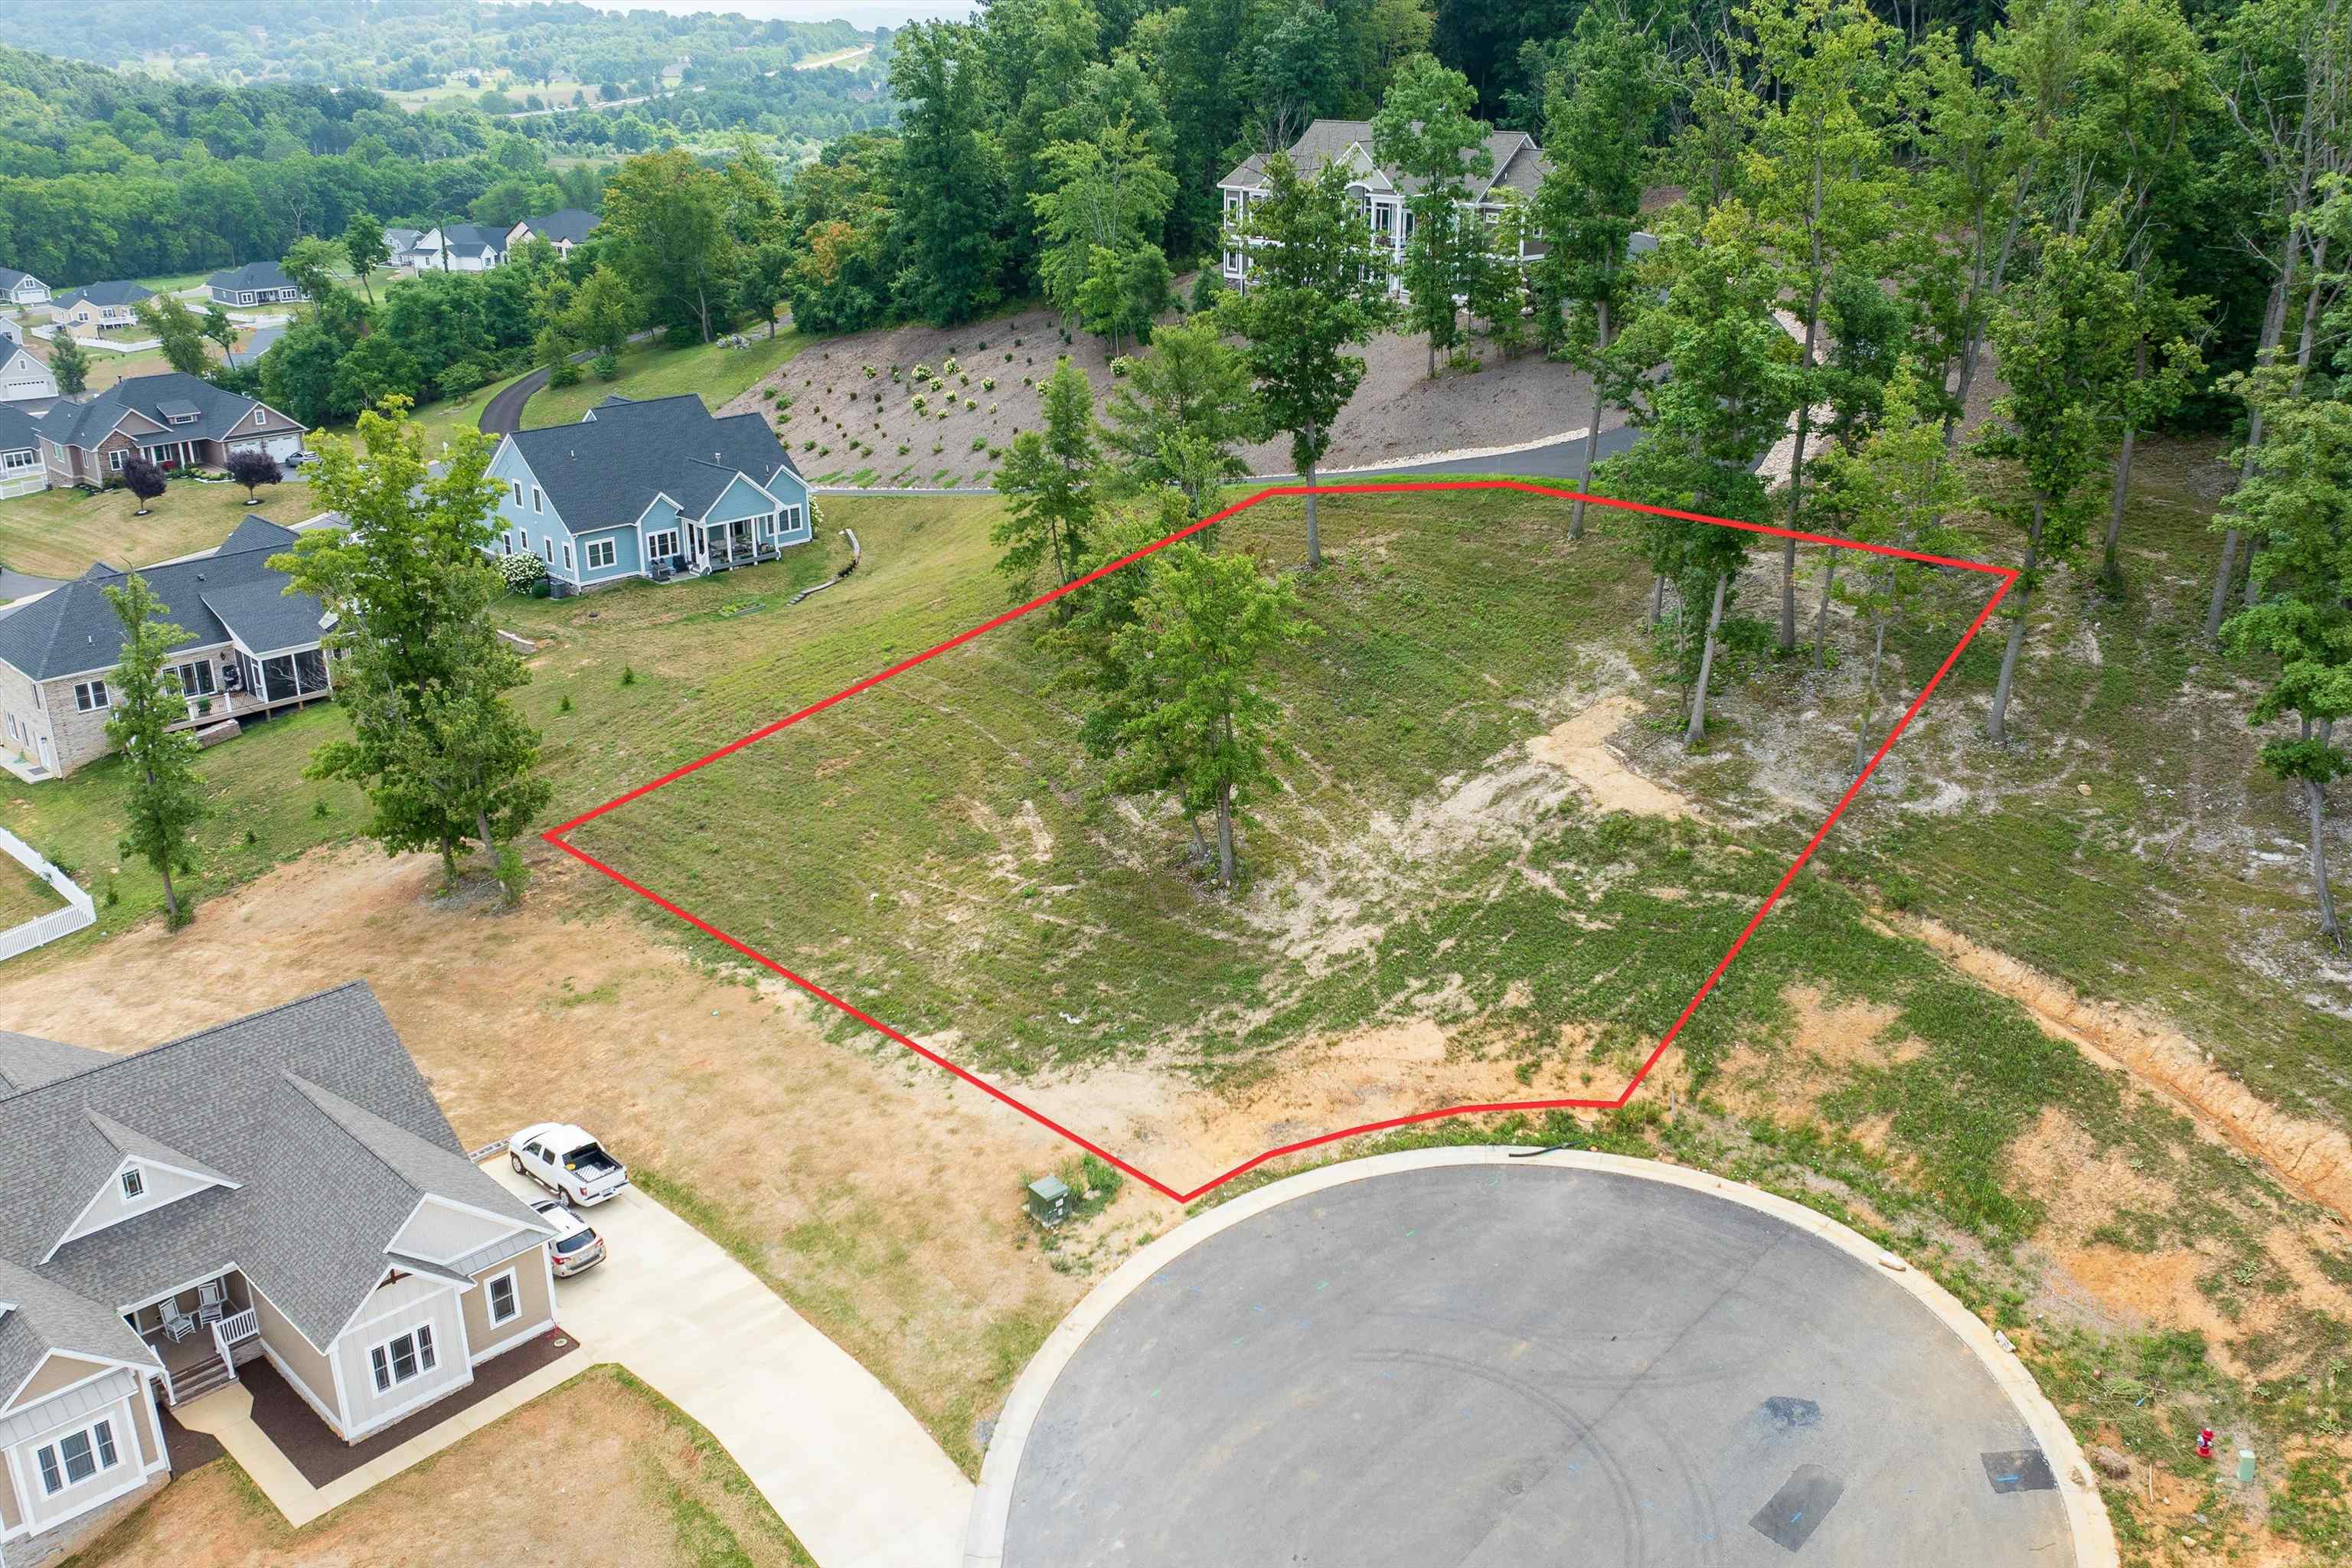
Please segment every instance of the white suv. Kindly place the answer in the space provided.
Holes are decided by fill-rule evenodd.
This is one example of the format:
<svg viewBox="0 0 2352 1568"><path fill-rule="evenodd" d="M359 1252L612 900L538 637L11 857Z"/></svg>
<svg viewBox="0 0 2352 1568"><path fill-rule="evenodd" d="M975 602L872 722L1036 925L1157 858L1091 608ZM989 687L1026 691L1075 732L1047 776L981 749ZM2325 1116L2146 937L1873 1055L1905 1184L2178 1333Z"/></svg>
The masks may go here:
<svg viewBox="0 0 2352 1568"><path fill-rule="evenodd" d="M574 1124L540 1123L521 1129L509 1141L512 1169L529 1177L564 1201L578 1206L591 1206L610 1199L628 1185L625 1167L604 1152L591 1135Z"/></svg>

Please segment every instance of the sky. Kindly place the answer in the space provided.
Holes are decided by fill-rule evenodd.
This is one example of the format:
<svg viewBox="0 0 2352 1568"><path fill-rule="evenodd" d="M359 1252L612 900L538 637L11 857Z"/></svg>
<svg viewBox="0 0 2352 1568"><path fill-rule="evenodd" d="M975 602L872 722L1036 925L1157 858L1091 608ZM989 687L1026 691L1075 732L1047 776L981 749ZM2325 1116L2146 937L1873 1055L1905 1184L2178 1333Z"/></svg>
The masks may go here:
<svg viewBox="0 0 2352 1568"><path fill-rule="evenodd" d="M648 9L680 15L705 12L737 13L754 19L813 22L844 18L863 30L880 26L900 27L910 20L943 18L966 19L977 9L971 0L583 0L596 8L612 11Z"/></svg>

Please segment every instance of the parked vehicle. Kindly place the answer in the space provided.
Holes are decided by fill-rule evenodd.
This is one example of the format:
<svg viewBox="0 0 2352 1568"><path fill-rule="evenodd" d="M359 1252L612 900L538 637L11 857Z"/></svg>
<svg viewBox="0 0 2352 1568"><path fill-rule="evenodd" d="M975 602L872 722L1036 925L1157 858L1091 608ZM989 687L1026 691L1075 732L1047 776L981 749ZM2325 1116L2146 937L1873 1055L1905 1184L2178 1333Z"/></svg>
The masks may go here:
<svg viewBox="0 0 2352 1568"><path fill-rule="evenodd" d="M523 1128L509 1141L513 1170L539 1183L557 1197L580 1206L591 1206L612 1198L628 1184L625 1167L604 1152L588 1132L572 1124L541 1123Z"/></svg>
<svg viewBox="0 0 2352 1568"><path fill-rule="evenodd" d="M555 1229L555 1238L549 1247L552 1272L560 1279L577 1274L604 1259L608 1251L599 1233L572 1212L569 1207L558 1199L535 1200L530 1205Z"/></svg>

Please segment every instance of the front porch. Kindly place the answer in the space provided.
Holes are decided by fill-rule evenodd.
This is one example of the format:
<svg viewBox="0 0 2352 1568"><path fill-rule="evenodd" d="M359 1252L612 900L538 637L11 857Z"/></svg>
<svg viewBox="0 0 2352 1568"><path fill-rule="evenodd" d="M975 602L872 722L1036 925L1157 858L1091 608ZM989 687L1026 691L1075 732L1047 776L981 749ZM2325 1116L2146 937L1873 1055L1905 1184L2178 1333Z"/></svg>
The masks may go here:
<svg viewBox="0 0 2352 1568"><path fill-rule="evenodd" d="M167 1405L180 1405L236 1381L238 1368L262 1355L259 1324L242 1273L230 1270L142 1306L124 1315L165 1367L158 1389Z"/></svg>

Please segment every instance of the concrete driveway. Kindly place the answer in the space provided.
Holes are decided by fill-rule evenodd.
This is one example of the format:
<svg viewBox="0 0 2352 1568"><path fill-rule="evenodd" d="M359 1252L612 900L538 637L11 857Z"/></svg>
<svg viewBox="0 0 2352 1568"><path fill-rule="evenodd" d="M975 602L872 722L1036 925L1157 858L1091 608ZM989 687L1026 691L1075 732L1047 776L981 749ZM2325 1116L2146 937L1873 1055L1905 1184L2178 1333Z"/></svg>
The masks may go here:
<svg viewBox="0 0 2352 1568"><path fill-rule="evenodd" d="M633 1189L581 1215L604 1237L610 1257L581 1276L557 1280L557 1317L603 1360L617 1361L709 1430L740 1465L823 1568L941 1568L959 1557L974 1489L922 1427L875 1378L710 1240L646 1194ZM484 1168L527 1200L545 1196L499 1154Z"/></svg>

